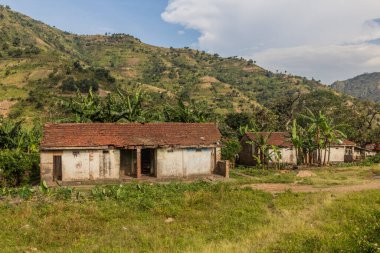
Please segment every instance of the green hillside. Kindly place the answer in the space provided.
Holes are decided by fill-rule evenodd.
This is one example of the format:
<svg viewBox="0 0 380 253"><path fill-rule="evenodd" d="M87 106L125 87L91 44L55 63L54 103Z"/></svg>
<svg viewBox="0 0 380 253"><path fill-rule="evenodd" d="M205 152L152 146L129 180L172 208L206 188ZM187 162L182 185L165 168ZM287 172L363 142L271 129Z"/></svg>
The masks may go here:
<svg viewBox="0 0 380 253"><path fill-rule="evenodd" d="M222 117L230 113L246 113L254 116L260 129L284 130L296 113L300 112L306 107L316 110L324 110L335 117L339 123L349 123L350 128L361 131L350 134L355 140L362 137L361 129L374 130L379 126L372 122L362 124L362 119L371 116L370 112L374 106L340 94L316 81L285 73L274 73L257 66L255 62L236 57L223 58L216 54L212 55L205 52L189 49L164 48L148 45L129 35L121 34L88 36L71 34L49 26L5 7L0 7L0 113L11 118L22 118L28 123L36 120L44 122L60 119L64 113L61 104L61 100L75 95L78 88L85 93L91 88L101 96L120 90L131 92L141 89L149 95L149 106L158 111L166 104L175 104L178 99L185 101L195 101L207 103L208 110ZM351 121L347 115L358 115L358 121Z"/></svg>
<svg viewBox="0 0 380 253"><path fill-rule="evenodd" d="M363 99L369 100L377 102L380 102L380 75L379 71L374 73L366 73L350 79L343 81L339 81L332 83L332 87L340 92L351 95L358 98Z"/></svg>

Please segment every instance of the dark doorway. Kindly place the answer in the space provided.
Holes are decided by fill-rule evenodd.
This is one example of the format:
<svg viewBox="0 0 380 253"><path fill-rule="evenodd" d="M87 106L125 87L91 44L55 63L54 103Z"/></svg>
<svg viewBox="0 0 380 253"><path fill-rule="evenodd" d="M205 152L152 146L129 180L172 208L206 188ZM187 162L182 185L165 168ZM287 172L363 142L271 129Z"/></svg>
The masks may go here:
<svg viewBox="0 0 380 253"><path fill-rule="evenodd" d="M143 175L147 175L154 176L155 174L155 169L154 149L142 149L141 152L141 172Z"/></svg>
<svg viewBox="0 0 380 253"><path fill-rule="evenodd" d="M62 181L62 157L60 156L53 156L53 180L56 181Z"/></svg>
<svg viewBox="0 0 380 253"><path fill-rule="evenodd" d="M136 150L121 150L120 165L120 176L122 177L129 176L135 176L136 174Z"/></svg>

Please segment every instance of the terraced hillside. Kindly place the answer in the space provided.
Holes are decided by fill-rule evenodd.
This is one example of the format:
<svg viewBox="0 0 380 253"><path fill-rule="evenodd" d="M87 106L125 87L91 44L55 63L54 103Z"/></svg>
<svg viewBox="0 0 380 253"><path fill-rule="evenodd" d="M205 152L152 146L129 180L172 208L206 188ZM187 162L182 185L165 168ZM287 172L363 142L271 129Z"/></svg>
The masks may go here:
<svg viewBox="0 0 380 253"><path fill-rule="evenodd" d="M319 83L302 78L284 74L275 74L261 68L251 61L247 61L236 57L225 58L186 48L182 49L162 48L148 45L129 35L117 34L106 36L97 35L91 36L80 36L61 31L1 6L0 11L0 84L0 98L3 107L7 107L11 106L10 111L3 108L3 111L19 114L38 113L56 97L74 90L65 80L72 81L71 77L76 81L91 80L98 84L100 92L113 91L117 87L128 90L138 86L153 94L170 99L177 97L189 98L206 101L220 112L239 111L249 110L253 106L267 105L285 93L291 93L298 89L306 93L321 86ZM20 104L24 105L20 111Z"/></svg>
<svg viewBox="0 0 380 253"><path fill-rule="evenodd" d="M121 89L130 92L141 89L149 95L149 107L154 111L160 111L164 105L177 103L178 98L186 103L192 100L207 104L208 110L223 118L228 113L249 113L255 117L260 129L283 130L294 116L307 107L313 110L322 110L334 118L337 123L348 124L347 131L352 139L373 139L380 124L376 122L377 105L360 101L352 97L344 95L316 81L286 73L274 73L260 67L253 61L235 57L224 58L217 55L187 48L165 48L149 45L132 36L123 34L101 35L77 35L65 32L13 11L1 5L0 10L0 114L30 122L37 121L51 121L63 118L62 100L75 95L78 89L85 94L90 88L102 97ZM375 131L367 134L368 130Z"/></svg>

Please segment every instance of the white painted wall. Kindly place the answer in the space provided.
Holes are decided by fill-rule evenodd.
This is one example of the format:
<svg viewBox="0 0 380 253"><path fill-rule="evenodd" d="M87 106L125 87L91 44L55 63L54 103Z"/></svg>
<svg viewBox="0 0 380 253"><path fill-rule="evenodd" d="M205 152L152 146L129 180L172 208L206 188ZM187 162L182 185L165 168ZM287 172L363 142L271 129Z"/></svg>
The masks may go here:
<svg viewBox="0 0 380 253"><path fill-rule="evenodd" d="M281 152L281 157L282 157L280 161L281 163L292 164L296 164L296 153L294 149L286 148L279 148L280 154ZM271 153L274 151L271 149L268 151ZM275 158L274 154L272 154L273 159Z"/></svg>
<svg viewBox="0 0 380 253"><path fill-rule="evenodd" d="M345 152L345 147L343 146L339 147L331 147L330 154L330 162L344 162ZM325 151L323 148L322 153L322 161L324 161ZM326 162L328 159L328 151L327 149L326 156Z"/></svg>
<svg viewBox="0 0 380 253"><path fill-rule="evenodd" d="M109 150L108 157L110 158L105 160L104 157L108 155L104 153L103 154L103 150L82 150L72 151L67 150L63 151L62 158L62 167L63 181L80 181L85 180L108 179L118 179L120 171L120 150Z"/></svg>
<svg viewBox="0 0 380 253"><path fill-rule="evenodd" d="M184 175L183 164L183 154L182 149L157 149L157 177L183 177Z"/></svg>
<svg viewBox="0 0 380 253"><path fill-rule="evenodd" d="M279 151L281 151L282 159L281 163L295 164L296 162L296 153L294 149L287 148L283 148Z"/></svg>
<svg viewBox="0 0 380 253"><path fill-rule="evenodd" d="M186 173L186 176L201 175L208 175L212 173L212 149L202 149L198 150L194 149L184 149L183 152L184 169Z"/></svg>
<svg viewBox="0 0 380 253"><path fill-rule="evenodd" d="M157 149L157 177L182 177L200 175L207 175L211 174L214 166L214 154L212 149L205 148L197 151L196 149Z"/></svg>

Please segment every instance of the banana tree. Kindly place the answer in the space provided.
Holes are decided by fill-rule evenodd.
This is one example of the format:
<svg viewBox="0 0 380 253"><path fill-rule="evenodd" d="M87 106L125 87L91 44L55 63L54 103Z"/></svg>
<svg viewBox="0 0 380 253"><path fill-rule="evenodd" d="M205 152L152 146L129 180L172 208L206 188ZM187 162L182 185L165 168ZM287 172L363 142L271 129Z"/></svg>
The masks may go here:
<svg viewBox="0 0 380 253"><path fill-rule="evenodd" d="M322 166L322 150L324 147L325 143L323 139L323 130L326 124L327 118L320 110L316 115L310 109L306 108L309 115L305 115L301 114L301 118L302 117L309 121L308 129L307 131L311 133L312 133L317 153L317 161L318 165Z"/></svg>
<svg viewBox="0 0 380 253"><path fill-rule="evenodd" d="M271 132L267 135L260 134L258 133L254 133L255 137L255 140L251 141L247 141L247 145L248 144L252 145L255 149L255 153L254 151L253 157L256 161L259 167L266 167L271 159L271 155L270 150L273 147L267 143L271 135Z"/></svg>
<svg viewBox="0 0 380 253"><path fill-rule="evenodd" d="M330 120L326 120L326 121L322 129L323 129L325 152L323 164L325 165L330 163L331 145L333 143L338 143L343 141L343 139L347 138L346 134L339 130L343 125L335 125L333 124L333 120L329 119Z"/></svg>
<svg viewBox="0 0 380 253"><path fill-rule="evenodd" d="M291 141L295 149L296 154L297 164L298 165L302 164L304 161L304 154L303 150L304 146L304 136L300 133L304 130L301 126L297 125L297 121L294 118L291 130Z"/></svg>
<svg viewBox="0 0 380 253"><path fill-rule="evenodd" d="M167 105L164 110L164 115L165 121L170 122L176 122L195 123L199 123L208 121L213 116L208 107L206 103L196 102L192 99L189 103L185 103L183 100L179 99L177 103L177 106Z"/></svg>

